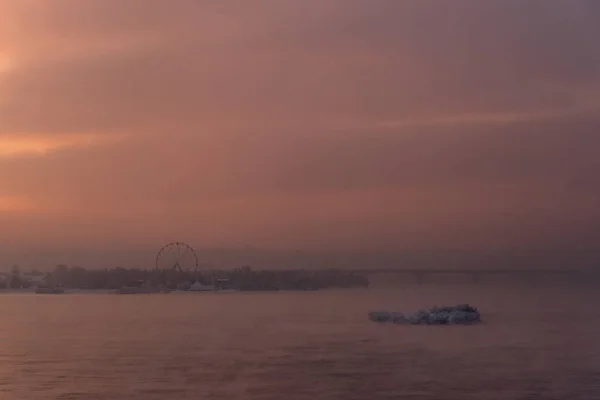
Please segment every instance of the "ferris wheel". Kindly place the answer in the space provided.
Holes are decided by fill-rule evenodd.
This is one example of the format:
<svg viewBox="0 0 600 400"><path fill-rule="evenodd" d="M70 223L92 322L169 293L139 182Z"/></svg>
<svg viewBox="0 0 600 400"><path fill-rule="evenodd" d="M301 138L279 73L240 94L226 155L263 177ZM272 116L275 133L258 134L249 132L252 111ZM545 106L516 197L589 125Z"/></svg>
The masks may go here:
<svg viewBox="0 0 600 400"><path fill-rule="evenodd" d="M196 273L198 269L198 259L192 247L182 242L172 242L162 247L159 251L156 257L156 271L174 271L182 273Z"/></svg>

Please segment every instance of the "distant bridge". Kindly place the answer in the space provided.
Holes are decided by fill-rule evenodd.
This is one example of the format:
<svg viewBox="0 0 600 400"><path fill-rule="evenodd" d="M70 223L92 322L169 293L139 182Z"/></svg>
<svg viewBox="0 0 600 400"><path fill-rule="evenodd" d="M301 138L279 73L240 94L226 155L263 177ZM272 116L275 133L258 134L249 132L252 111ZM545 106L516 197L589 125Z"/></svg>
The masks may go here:
<svg viewBox="0 0 600 400"><path fill-rule="evenodd" d="M378 268L376 269L352 269L351 272L368 275L387 274L402 274L412 276L417 283L423 283L427 277L435 275L441 276L458 275L470 277L473 282L479 282L483 277L490 276L509 276L530 282L538 279L543 276L584 277L596 278L600 276L600 270L578 269L425 269L387 268Z"/></svg>

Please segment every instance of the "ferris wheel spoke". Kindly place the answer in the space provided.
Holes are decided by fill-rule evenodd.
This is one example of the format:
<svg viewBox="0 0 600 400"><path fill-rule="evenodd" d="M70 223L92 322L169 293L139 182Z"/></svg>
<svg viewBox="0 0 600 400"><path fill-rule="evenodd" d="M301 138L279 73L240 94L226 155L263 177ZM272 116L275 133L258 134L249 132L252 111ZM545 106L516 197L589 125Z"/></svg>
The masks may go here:
<svg viewBox="0 0 600 400"><path fill-rule="evenodd" d="M173 242L160 249L156 259L156 269L163 271L170 271L187 272L196 271L198 267L198 261L194 250L187 244L180 242Z"/></svg>
<svg viewBox="0 0 600 400"><path fill-rule="evenodd" d="M184 256L188 253L189 249L186 245L184 248L183 246L183 250L180 253L179 260L185 259L184 258Z"/></svg>

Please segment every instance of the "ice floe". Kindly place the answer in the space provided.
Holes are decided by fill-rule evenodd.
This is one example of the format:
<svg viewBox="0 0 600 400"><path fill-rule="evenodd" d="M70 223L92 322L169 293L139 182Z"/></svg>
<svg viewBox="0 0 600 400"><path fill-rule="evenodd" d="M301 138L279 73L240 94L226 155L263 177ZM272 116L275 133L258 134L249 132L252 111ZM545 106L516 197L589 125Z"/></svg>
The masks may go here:
<svg viewBox="0 0 600 400"><path fill-rule="evenodd" d="M380 323L411 324L443 325L448 324L473 324L481 322L480 312L475 308L467 304L461 304L456 306L436 307L424 310L419 310L413 313L405 314L397 312L375 311L369 313L369 320Z"/></svg>

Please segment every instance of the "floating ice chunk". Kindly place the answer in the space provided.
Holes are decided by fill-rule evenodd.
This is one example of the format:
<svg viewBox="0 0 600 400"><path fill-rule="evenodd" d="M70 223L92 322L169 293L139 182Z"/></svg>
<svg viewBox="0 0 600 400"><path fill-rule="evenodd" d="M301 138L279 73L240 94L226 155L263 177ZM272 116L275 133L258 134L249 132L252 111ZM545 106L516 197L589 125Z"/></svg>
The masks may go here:
<svg viewBox="0 0 600 400"><path fill-rule="evenodd" d="M381 322L379 323L387 322L391 322L392 318L392 313L383 311L377 311L373 312L369 312L369 319L374 322Z"/></svg>
<svg viewBox="0 0 600 400"><path fill-rule="evenodd" d="M470 324L477 323L481 321L480 315L477 309L467 304L462 304L452 307L434 307L428 310L419 310L413 313L406 315L397 312L377 311L369 313L369 319L375 322L384 323L407 324L431 324L435 325L452 324Z"/></svg>
<svg viewBox="0 0 600 400"><path fill-rule="evenodd" d="M391 321L393 323L399 324L408 322L407 321L407 319L404 315L404 314L397 312L392 312L391 315L392 316Z"/></svg>
<svg viewBox="0 0 600 400"><path fill-rule="evenodd" d="M407 321L406 317L401 313L396 312L378 311L370 312L368 316L371 321L381 323L406 323Z"/></svg>
<svg viewBox="0 0 600 400"><path fill-rule="evenodd" d="M424 310L418 310L418 311L408 315L407 318L408 322L412 324L428 324L430 320L430 315L428 311Z"/></svg>

